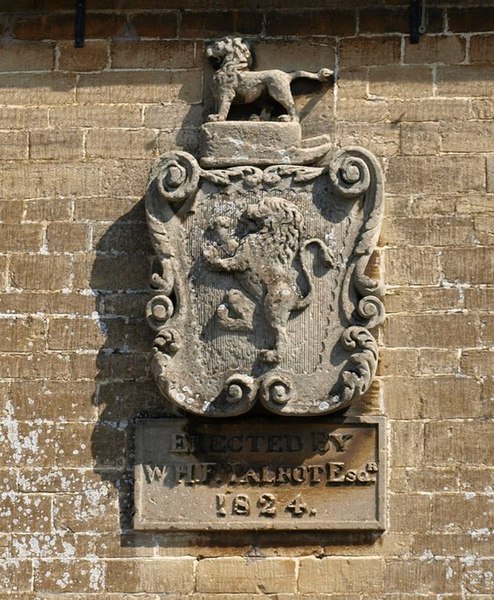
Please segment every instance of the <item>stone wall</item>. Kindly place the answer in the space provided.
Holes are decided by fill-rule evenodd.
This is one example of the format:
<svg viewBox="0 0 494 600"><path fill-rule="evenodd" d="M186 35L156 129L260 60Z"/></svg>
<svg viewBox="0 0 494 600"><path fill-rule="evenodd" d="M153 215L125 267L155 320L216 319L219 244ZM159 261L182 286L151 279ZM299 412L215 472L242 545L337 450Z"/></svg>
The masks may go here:
<svg viewBox="0 0 494 600"><path fill-rule="evenodd" d="M428 2L429 28L418 45L409 45L407 2L263 2L123 0L88 2L85 49L73 48L73 4L70 0L2 0L0 18L0 263L2 267L0 306L1 401L0 406L0 600L51 598L99 600L178 598L245 600L264 595L278 600L301 599L364 600L489 600L494 592L492 425L494 318L494 100L494 9L490 2ZM143 320L151 253L141 200L152 160L162 152L176 148L197 151L198 127L209 107L211 71L204 58L204 40L236 31L257 42L258 67L337 68L338 86L315 95L297 97L305 133L330 132L336 145L361 144L379 156L387 176L387 207L380 247L373 262L389 286L379 377L365 401L366 412L387 415L389 440L388 530L381 537L358 534L312 535L161 535L132 533L132 431L136 417L168 414L149 373L149 352L153 335Z"/></svg>

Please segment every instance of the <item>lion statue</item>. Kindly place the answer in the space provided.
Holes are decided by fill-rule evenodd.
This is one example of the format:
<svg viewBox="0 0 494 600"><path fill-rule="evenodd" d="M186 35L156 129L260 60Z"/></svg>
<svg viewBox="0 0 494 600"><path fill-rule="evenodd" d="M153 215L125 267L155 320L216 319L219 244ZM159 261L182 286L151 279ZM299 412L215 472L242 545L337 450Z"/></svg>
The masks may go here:
<svg viewBox="0 0 494 600"><path fill-rule="evenodd" d="M287 111L287 115L280 115L280 121L298 121L290 85L295 78L305 78L321 81L328 80L335 72L325 67L317 73L299 70L288 73L277 69L256 72L250 70L253 62L252 55L248 45L241 37L225 37L209 45L207 49L207 56L215 60L220 65L213 78L217 105L217 113L209 115L209 121L222 121L226 120L232 103L241 104L246 104L256 101L265 91Z"/></svg>
<svg viewBox="0 0 494 600"><path fill-rule="evenodd" d="M204 260L211 268L235 273L242 288L249 296L260 303L265 319L274 332L275 338L274 349L263 350L262 357L266 363L279 363L286 344L286 327L292 312L305 309L312 300L313 286L309 263L308 245L317 244L321 250L324 263L328 267L333 265L333 257L329 248L319 239L302 240L305 229L303 215L293 203L278 197L266 197L257 204L249 204L239 219L239 237L234 248L230 237L228 250L225 242L218 245L208 244L203 251ZM252 302L237 290L231 290L226 294L230 310L242 321L253 316ZM298 257L308 288L307 294L302 296L297 285L298 271L293 264ZM218 310L219 321L233 330L236 319L227 319L225 314L226 308L223 303ZM231 255L222 258L227 252Z"/></svg>

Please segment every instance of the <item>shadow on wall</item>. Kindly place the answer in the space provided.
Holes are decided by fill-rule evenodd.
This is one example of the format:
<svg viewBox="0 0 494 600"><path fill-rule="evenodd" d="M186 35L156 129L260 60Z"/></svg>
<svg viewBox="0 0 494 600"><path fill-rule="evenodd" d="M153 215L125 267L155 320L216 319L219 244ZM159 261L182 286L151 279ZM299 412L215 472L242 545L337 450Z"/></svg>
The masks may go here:
<svg viewBox="0 0 494 600"><path fill-rule="evenodd" d="M112 485L118 498L118 515L115 514L114 495L108 500L114 504L101 508L101 514L108 515L103 530L121 533L123 545L135 545L132 534L133 522L133 495L134 435L135 421L140 418L153 418L177 415L161 396L150 373L151 352L154 335L145 318L145 307L150 297L149 288L150 269L154 254L145 218L144 198L140 198L130 210L111 223L101 235L95 247L96 257L92 266L89 284L95 299L94 315L106 339L97 356L96 363L98 371L95 381L95 390L92 400L98 411L98 420L92 434L91 442L94 470L102 480ZM164 126L172 120L165 107L156 116L154 126L163 128L152 149L156 158L164 148L174 147L196 154L199 137L198 128L204 106L195 104L179 111L180 116L174 123L173 136L169 136ZM135 170L126 171L125 164L114 187L122 192L118 196L110 199L116 206L120 200L124 208L136 198L125 197L122 191L129 187L125 183ZM151 535L141 535L138 545L147 546L153 544ZM150 170L152 162L146 163L139 159L137 163L144 169Z"/></svg>
<svg viewBox="0 0 494 600"><path fill-rule="evenodd" d="M136 419L142 417L156 417L165 415L164 405L149 373L150 351L154 334L144 319L144 311L148 296L147 286L152 249L147 232L143 201L139 201L134 208L114 222L101 237L96 248L97 255L92 268L90 285L95 297L95 308L100 327L106 336L105 344L100 348L97 358L98 373L96 379L93 400L98 409L99 418L92 435L92 452L95 470L103 480L112 483L118 492L120 513L120 523L114 523L112 529L126 531L132 528L132 507L133 430Z"/></svg>

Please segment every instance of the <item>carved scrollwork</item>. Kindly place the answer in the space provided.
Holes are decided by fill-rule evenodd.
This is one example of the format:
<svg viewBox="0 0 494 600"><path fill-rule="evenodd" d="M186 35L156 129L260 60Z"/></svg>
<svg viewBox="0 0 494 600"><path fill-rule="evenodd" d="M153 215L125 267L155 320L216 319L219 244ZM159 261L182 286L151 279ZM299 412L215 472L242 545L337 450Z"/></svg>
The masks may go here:
<svg viewBox="0 0 494 600"><path fill-rule="evenodd" d="M255 398L257 391L257 386L253 378L245 374L236 374L229 377L225 382L225 399L228 404L241 408L242 408L242 412L248 408L250 408L255 400Z"/></svg>
<svg viewBox="0 0 494 600"><path fill-rule="evenodd" d="M362 327L354 326L346 329L341 336L340 342L345 349L352 353L346 366L341 375L342 384L342 388L337 397L333 398L333 403L347 406L356 397L360 396L366 392L375 375L378 357L378 350L376 341L369 331Z"/></svg>
<svg viewBox="0 0 494 600"><path fill-rule="evenodd" d="M362 317L365 322L366 327L371 328L378 326L384 321L385 315L385 310L382 302L376 296L366 296L361 299L357 307L357 311L360 317Z"/></svg>
<svg viewBox="0 0 494 600"><path fill-rule="evenodd" d="M296 392L290 377L289 377L287 373L276 372L267 375L262 379L260 391L261 401L267 408L274 405L276 413L277 412L288 403L294 401L296 397Z"/></svg>
<svg viewBox="0 0 494 600"><path fill-rule="evenodd" d="M157 331L161 329L173 314L174 310L173 302L166 296L161 294L153 297L148 303L146 309L146 317L149 324L153 330Z"/></svg>
<svg viewBox="0 0 494 600"><path fill-rule="evenodd" d="M180 202L190 197L197 188L201 171L197 161L187 152L177 152L169 155L165 155L160 159L155 167L156 171L156 180L157 188L162 197L171 203Z"/></svg>
<svg viewBox="0 0 494 600"><path fill-rule="evenodd" d="M329 164L329 173L332 184L344 198L355 198L361 195L367 191L371 182L371 175L369 167L369 160L374 161L373 157L363 149L357 147L341 149L334 155Z"/></svg>
<svg viewBox="0 0 494 600"><path fill-rule="evenodd" d="M167 259L160 261L155 260L150 277L150 285L151 289L159 293L169 296L172 292L174 285L174 276L171 261ZM159 265L159 272L157 268Z"/></svg>
<svg viewBox="0 0 494 600"><path fill-rule="evenodd" d="M351 147L338 151L330 162L329 173L332 184L344 198L355 200L362 197L362 225L349 261L340 296L343 311L349 324L363 324L371 328L381 323L384 318L384 308L378 297L384 296L384 287L381 281L368 277L365 273L368 263L377 243L382 219L384 195L383 190L383 176L379 165L371 153L360 147Z"/></svg>
<svg viewBox="0 0 494 600"><path fill-rule="evenodd" d="M154 347L155 351L169 356L173 355L180 350L182 343L182 336L178 331L172 328L166 328L168 329L161 330L154 340Z"/></svg>

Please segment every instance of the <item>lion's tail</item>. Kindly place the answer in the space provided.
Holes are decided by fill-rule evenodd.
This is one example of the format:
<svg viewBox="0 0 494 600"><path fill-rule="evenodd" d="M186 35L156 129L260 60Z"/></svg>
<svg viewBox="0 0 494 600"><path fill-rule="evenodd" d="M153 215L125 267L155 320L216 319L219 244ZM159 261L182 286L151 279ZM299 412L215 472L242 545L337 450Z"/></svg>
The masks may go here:
<svg viewBox="0 0 494 600"><path fill-rule="evenodd" d="M313 292L313 285L312 270L309 263L310 255L308 247L313 244L317 244L321 252L324 265L330 268L334 263L334 257L329 247L321 240L316 238L312 238L303 243L300 249L300 259L303 273L308 283L308 292L305 297L299 300L296 307L296 310L301 310L306 308L312 300Z"/></svg>
<svg viewBox="0 0 494 600"><path fill-rule="evenodd" d="M316 73L303 70L299 70L288 73L292 81L298 78L305 78L320 81L325 81L329 79L334 73L331 69L323 68Z"/></svg>

